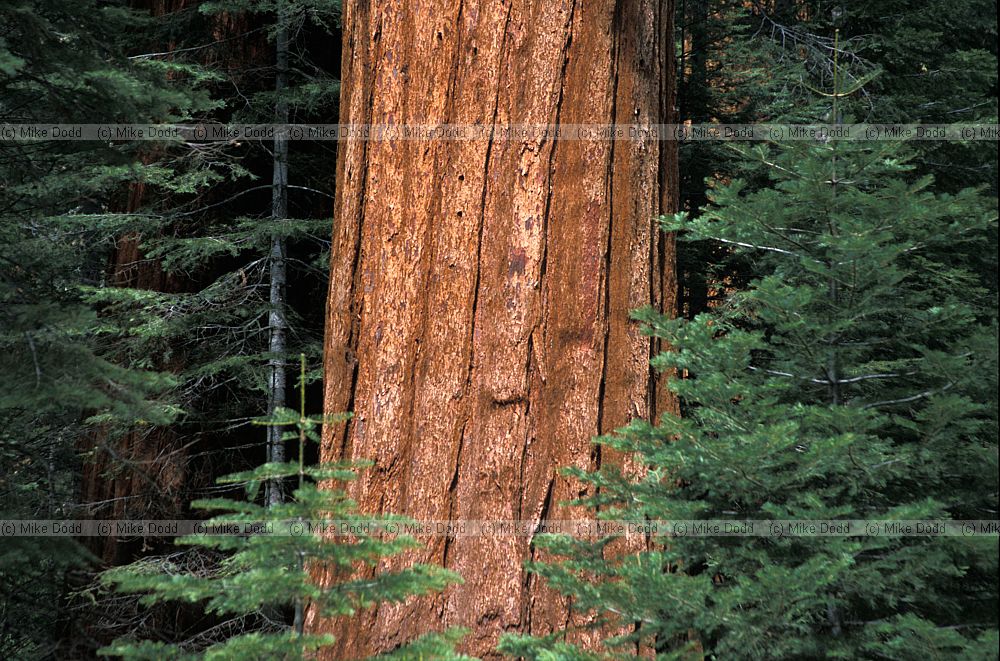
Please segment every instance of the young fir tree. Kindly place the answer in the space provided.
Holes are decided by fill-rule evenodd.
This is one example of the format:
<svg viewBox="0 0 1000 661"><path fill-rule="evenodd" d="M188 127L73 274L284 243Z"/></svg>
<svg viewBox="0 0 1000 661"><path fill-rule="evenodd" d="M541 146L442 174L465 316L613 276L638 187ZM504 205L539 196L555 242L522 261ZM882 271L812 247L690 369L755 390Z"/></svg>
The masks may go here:
<svg viewBox="0 0 1000 661"><path fill-rule="evenodd" d="M850 58L854 71L881 70L883 74L866 85L857 115L860 121L910 123L997 122L997 65L996 4L983 0L932 1L920 3L892 0L876 3L806 0L768 3L725 0L687 0L677 3L678 51L678 106L680 121L734 123L766 121L787 114L812 93L801 80L830 81L835 51ZM984 183L995 194L997 159L995 145L986 141L927 141L914 144L911 177L934 174L938 190L951 192ZM726 259L718 244L685 241L678 249L681 314L692 316L713 302L719 281L744 284L747 264ZM748 191L767 183L759 169L740 171L745 164L720 142L692 141L680 144L680 206L694 217L706 203L704 182L707 177L745 179ZM996 247L974 258L985 282L996 270ZM833 29L840 27L840 47L834 48Z"/></svg>
<svg viewBox="0 0 1000 661"><path fill-rule="evenodd" d="M802 0L772 4L754 2L754 13L760 17L762 31L787 43L795 42L796 33L814 40L839 28L841 40L851 40L850 56L878 67L885 73L868 85L858 117L862 121L889 123L997 123L997 4L988 0L925 0L915 3L904 0L886 0L876 3L829 0ZM997 158L995 146L986 141L922 141L913 145L915 172L933 174L939 191L955 192L968 186L985 184L996 194Z"/></svg>
<svg viewBox="0 0 1000 661"><path fill-rule="evenodd" d="M281 407L260 424L294 430L282 432L281 441L297 441L297 461L263 464L254 470L221 477L220 484L246 484L248 501L222 498L195 501L194 508L222 512L205 522L209 530L241 529L251 523L270 528L274 534L224 535L194 535L181 538L180 543L222 551L228 556L214 573L208 576L165 571L161 563L140 562L106 571L102 580L120 591L148 593L141 601L148 605L170 600L203 605L205 612L221 619L256 624L221 641L208 637L173 642L118 640L100 653L132 659L302 659L317 648L334 643L333 636L304 633L304 612L308 604L316 605L323 616L347 616L378 603L401 601L410 596L442 589L459 578L455 574L434 566L417 564L403 570L344 580L322 588L311 579L311 572L324 571L348 575L360 566L375 566L381 559L415 547L416 541L405 536L379 537L380 533L359 533L348 541L334 541L303 527L321 521L344 523L359 531L404 519L389 517L367 517L359 514L343 490L320 488L319 481L345 482L355 478L353 466L329 463L308 467L305 462L306 442L319 442L319 426L342 420L344 416L312 417L305 414L306 358L301 356L299 412ZM429 634L380 658L395 659L463 659L452 648L463 632L451 630L441 634ZM287 479L298 483L286 502L256 501L261 484ZM293 614L291 627L269 616L288 608Z"/></svg>
<svg viewBox="0 0 1000 661"><path fill-rule="evenodd" d="M995 519L997 492L997 353L996 288L985 289L967 258L983 249L996 218L996 205L972 189L937 195L929 178L912 179L904 145L885 142L801 141L742 149L744 156L766 167L773 185L749 193L740 180L713 183L702 215L664 223L691 239L714 240L752 261L756 278L710 313L675 321L647 310L636 315L672 349L655 358L654 366L686 375L670 383L685 405L683 418L667 414L656 424L639 420L598 443L637 456L649 471L637 481L608 468L593 474L574 472L597 490L587 502L610 519ZM604 622L635 627L609 644L651 645L663 658L755 659L760 658L997 658L997 538L859 537L656 537L647 552L611 558L604 551L606 543L551 536L540 542L565 560L534 567L557 590L572 596L577 609L605 614ZM507 638L502 650L529 658L583 658L583 653L555 639Z"/></svg>

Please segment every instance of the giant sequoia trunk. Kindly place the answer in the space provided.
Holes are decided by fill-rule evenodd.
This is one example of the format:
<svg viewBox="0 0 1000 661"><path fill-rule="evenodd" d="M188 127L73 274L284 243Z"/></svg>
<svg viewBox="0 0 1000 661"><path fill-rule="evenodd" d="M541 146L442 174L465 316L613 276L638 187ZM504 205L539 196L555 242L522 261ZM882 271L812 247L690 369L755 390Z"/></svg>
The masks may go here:
<svg viewBox="0 0 1000 661"><path fill-rule="evenodd" d="M399 512L419 519L528 520L569 517L561 503L580 494L580 485L557 474L561 466L594 467L604 460L591 443L592 436L675 406L647 364L654 349L628 314L644 304L673 310L675 285L672 241L657 231L656 216L675 209L676 157L673 143L655 141L506 141L368 142L353 139L340 143L326 342L326 411L354 411L352 422L325 430L323 459L364 458L375 462L350 489L364 512ZM341 124L637 124L669 121L672 117L672 1L441 0L425 3L391 0L383 3L345 2ZM340 641L332 654L349 659L392 647L424 631L458 625L473 628L465 649L487 655L502 631L549 633L569 621L569 605L521 569L534 552L528 537L435 538L414 559L438 563L462 573L465 583L435 597L382 607L350 622L323 622L311 611L307 623L314 631L333 631Z"/></svg>

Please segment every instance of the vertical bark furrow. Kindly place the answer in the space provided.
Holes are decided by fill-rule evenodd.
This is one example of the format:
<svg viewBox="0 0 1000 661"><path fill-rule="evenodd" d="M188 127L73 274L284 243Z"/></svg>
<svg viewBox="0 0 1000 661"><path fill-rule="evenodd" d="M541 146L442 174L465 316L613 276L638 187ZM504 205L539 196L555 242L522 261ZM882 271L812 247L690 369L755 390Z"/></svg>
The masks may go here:
<svg viewBox="0 0 1000 661"><path fill-rule="evenodd" d="M606 432L604 417L604 406L608 376L607 371L612 328L610 320L612 283L605 280L604 287L603 315L604 321L604 345L603 349L600 387L597 404L597 429L599 434ZM612 256L615 226L614 222L615 204L614 185L616 142L611 142L605 173L608 201L608 230L606 239L604 272L605 278L610 278L613 271ZM612 71L610 76L612 92L610 117L617 118L617 106L619 87L619 72L620 44L617 31L613 31L612 37L611 56ZM613 18L613 27L621 23L621 2L616 2ZM594 468L600 468L601 447L596 446L594 456Z"/></svg>

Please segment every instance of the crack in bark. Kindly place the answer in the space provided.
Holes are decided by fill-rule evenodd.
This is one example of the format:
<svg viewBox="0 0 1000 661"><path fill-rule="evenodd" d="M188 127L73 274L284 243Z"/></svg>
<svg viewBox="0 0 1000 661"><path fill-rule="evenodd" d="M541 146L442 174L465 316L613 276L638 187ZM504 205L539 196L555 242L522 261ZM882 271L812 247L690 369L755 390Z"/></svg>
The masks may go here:
<svg viewBox="0 0 1000 661"><path fill-rule="evenodd" d="M675 121L675 102L676 88L674 83L676 66L672 55L674 19L671 11L656 14L657 32L660 36L654 56L659 75L658 122L671 123ZM668 302L665 295L668 282L668 249L671 237L660 229L658 219L653 219L650 252L651 268L655 267L650 279L653 288L651 300L661 313L675 315L677 310L667 310ZM660 215L668 210L677 208L677 193L673 187L677 184L677 159L670 157L676 145L668 142L660 142L658 149L658 162L657 179L659 195L657 205ZM651 365L648 369L649 381L647 392L649 400L648 407L650 418L654 419L676 406L660 406L661 392L661 377ZM649 356L650 362L663 348L663 341L650 337ZM675 290L673 303L676 307L676 278L672 282Z"/></svg>
<svg viewBox="0 0 1000 661"><path fill-rule="evenodd" d="M604 433L604 415L608 360L611 329L611 321L610 317L611 305L612 250L614 242L614 182L616 141L612 140L610 144L606 177L608 196L608 223L605 259L603 315L604 325L604 332L602 356L602 370L599 385L596 418L597 435ZM620 47L619 38L621 18L621 2L616 2L612 22L613 30L611 55L612 75L612 87L610 117L612 125L616 120L619 80ZM598 470L601 465L601 445L596 445L591 458Z"/></svg>
<svg viewBox="0 0 1000 661"><path fill-rule="evenodd" d="M549 222L553 192L555 154L558 144L558 138L552 138L552 146L549 154L546 183L547 187L545 203L541 221L542 251L539 267L538 287L541 297L539 318L542 319L547 308L548 300L545 289L549 238ZM573 24L577 0L573 0L566 25L568 32L566 40L563 46L563 61L559 76L559 92L556 103L554 125L558 127L561 115L569 58L569 51L573 37ZM547 324L539 322L542 327L543 340L542 345L542 357L544 355L547 332ZM541 379L545 383L544 357L539 362Z"/></svg>
<svg viewBox="0 0 1000 661"><path fill-rule="evenodd" d="M473 284L473 298L470 313L469 348L466 382L463 397L468 394L471 388L474 369L476 320L478 311L482 266L482 246L486 212L487 194L489 183L489 169L492 152L493 141L491 139L487 144L486 152L484 158L482 191L480 199L480 211L478 217L476 257L476 271ZM456 490L459 477L460 461L457 455L452 483L449 489L449 511L454 511ZM513 2L509 6L503 34L498 51L498 69L503 57L504 48ZM492 117L492 122L495 126L499 106L500 88L498 79L497 84ZM464 442L465 429L471 417L471 411L467 409L466 417L463 423L459 444L459 452Z"/></svg>
<svg viewBox="0 0 1000 661"><path fill-rule="evenodd" d="M533 633L532 626L532 616L534 611L535 597L532 593L532 588L536 582L534 574L524 571L524 581L523 579L524 592L528 594L528 598L525 610L521 618L524 623L524 632L529 634ZM539 518L540 523L546 518L550 510L554 491L555 477L550 477L546 490L546 494L543 500ZM533 562L536 557L536 548L534 545L534 533L528 539L529 562Z"/></svg>
<svg viewBox="0 0 1000 661"><path fill-rule="evenodd" d="M548 325L544 321L548 307L547 284L546 276L547 268L550 221L555 167L555 156L558 145L558 138L552 138L552 145L549 153L546 182L547 186L544 208L541 221L542 252L539 265L538 289L541 296L538 322L532 330L532 337L537 327L542 326L542 351L539 362L539 374L543 384L546 380L544 365L544 356ZM558 127L562 112L569 60L569 53L573 38L574 20L577 2L573 0L566 23L567 35L562 50L563 59L558 78L559 90L555 108L554 125ZM527 572L524 580L525 606L526 612L521 616L526 634L534 633L532 628L536 597L534 576ZM552 477L549 481L543 502L540 520L546 516L550 507L556 478ZM528 542L529 561L534 561L536 554L532 535ZM525 486L522 478L521 492L523 496ZM527 454L527 445L523 453Z"/></svg>
<svg viewBox="0 0 1000 661"><path fill-rule="evenodd" d="M472 415L473 402L469 402L467 395L471 390L475 362L475 335L478 310L482 268L482 247L486 213L487 195L489 184L489 169L492 152L493 141L491 139L487 144L483 162L483 177L478 218L476 245L476 270L473 282L473 298L470 310L469 325L468 356L465 385L462 394L466 410L459 438L452 477L447 492L449 520L453 519L457 501L457 490L460 478L461 456L466 440L466 430ZM455 99L454 89L461 58L461 34L460 23L464 2L460 2L456 23L457 41L456 54L449 84L449 99ZM502 62L513 2L509 5L498 52L497 70ZM446 537L442 553L442 566L447 568L453 537ZM500 83L497 79L492 121L495 126L499 106ZM440 600L442 613L445 610L446 599Z"/></svg>
<svg viewBox="0 0 1000 661"><path fill-rule="evenodd" d="M519 517L523 516L524 498L525 472L528 449L532 439L532 428L531 424L525 424L525 437L521 447L521 456L519 468L519 479L518 500L516 510ZM534 355L534 327L528 336L527 354L525 367L526 377L526 391L524 399L526 403L524 417L526 421L531 421L531 407L532 383L531 374Z"/></svg>
<svg viewBox="0 0 1000 661"><path fill-rule="evenodd" d="M454 471L448 488L449 510L448 521L454 520L455 496L459 478L459 468L461 464L461 456L465 441L465 434L466 424L464 422L459 437L459 441L456 454ZM454 539L451 535L445 538L442 554L442 566L447 567L450 548ZM440 606L443 613L444 601L442 598Z"/></svg>

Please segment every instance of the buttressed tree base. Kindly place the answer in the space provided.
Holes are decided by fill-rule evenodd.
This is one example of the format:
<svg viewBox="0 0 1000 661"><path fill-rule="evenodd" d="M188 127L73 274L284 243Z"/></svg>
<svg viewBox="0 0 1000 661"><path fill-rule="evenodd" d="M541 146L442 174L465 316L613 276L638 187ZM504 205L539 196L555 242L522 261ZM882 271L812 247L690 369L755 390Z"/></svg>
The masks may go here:
<svg viewBox="0 0 1000 661"><path fill-rule="evenodd" d="M560 503L580 495L581 486L558 474L562 466L589 468L618 458L601 457L590 440L637 417L649 418L676 405L648 367L654 348L628 314L647 304L671 312L675 299L673 241L658 231L656 217L676 210L676 144L652 140L367 141L353 138L339 143L331 271L326 334L325 411L352 411L352 421L325 429L322 460L367 459L375 462L349 489L363 512L396 512L424 520L531 520L571 516ZM672 121L672 1L472 0L423 2L393 1L380 3L344 2L341 124L475 125L638 124ZM422 632L458 625L471 628L464 650L488 657L501 632L549 633L568 623L569 604L525 572L521 564L534 556L530 537L436 537L415 557L385 562L387 568L414 561L438 563L461 573L466 583L436 596L370 611L352 622L328 622L308 613L309 629L334 632L340 641L327 655L354 659L394 647Z"/></svg>

